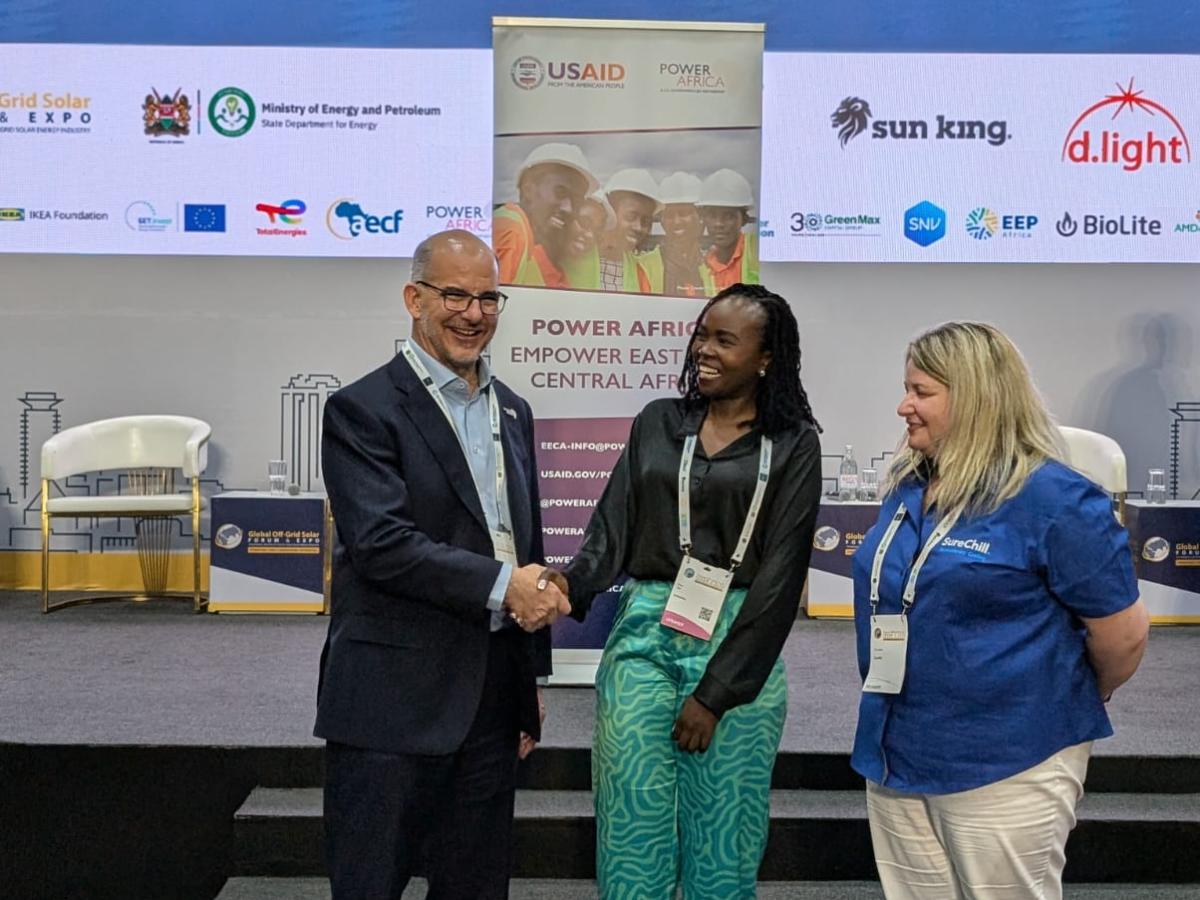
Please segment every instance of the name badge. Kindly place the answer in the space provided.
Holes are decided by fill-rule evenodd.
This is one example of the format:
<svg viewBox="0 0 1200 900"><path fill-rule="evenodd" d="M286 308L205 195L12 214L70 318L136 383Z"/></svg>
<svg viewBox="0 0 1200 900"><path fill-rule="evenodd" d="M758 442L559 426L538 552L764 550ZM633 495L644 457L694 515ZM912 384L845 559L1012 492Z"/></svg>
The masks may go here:
<svg viewBox="0 0 1200 900"><path fill-rule="evenodd" d="M862 691L890 694L898 694L902 689L906 668L906 656L908 640L908 630L907 615L876 615L871 617L870 667Z"/></svg>
<svg viewBox="0 0 1200 900"><path fill-rule="evenodd" d="M665 626L705 641L710 641L734 574L730 570L708 565L685 554L660 623Z"/></svg>
<svg viewBox="0 0 1200 900"><path fill-rule="evenodd" d="M494 551L494 558L503 563L508 563L516 567L518 563L514 539L511 532L501 529L494 529L490 531Z"/></svg>

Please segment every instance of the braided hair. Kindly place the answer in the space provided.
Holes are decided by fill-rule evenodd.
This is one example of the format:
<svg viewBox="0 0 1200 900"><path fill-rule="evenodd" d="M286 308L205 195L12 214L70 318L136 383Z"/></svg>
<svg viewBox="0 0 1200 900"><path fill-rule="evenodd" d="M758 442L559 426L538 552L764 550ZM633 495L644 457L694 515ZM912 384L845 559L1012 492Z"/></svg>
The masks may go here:
<svg viewBox="0 0 1200 900"><path fill-rule="evenodd" d="M735 297L749 302L761 311L765 318L761 337L762 349L770 353L771 362L756 388L756 423L768 437L774 437L805 422L811 423L818 432L822 430L814 415L800 377L801 355L797 322L787 302L780 296L761 285L737 283L719 292L705 305L696 321L697 326L713 305L725 299ZM707 403L698 387L698 366L692 353L695 336L694 330L687 346L684 363L678 382L678 387L688 409Z"/></svg>

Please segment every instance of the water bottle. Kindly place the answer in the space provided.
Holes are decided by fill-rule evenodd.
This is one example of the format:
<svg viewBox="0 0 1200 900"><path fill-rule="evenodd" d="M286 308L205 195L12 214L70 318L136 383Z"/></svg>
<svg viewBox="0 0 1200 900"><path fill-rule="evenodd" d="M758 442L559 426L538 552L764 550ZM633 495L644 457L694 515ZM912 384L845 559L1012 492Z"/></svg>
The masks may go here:
<svg viewBox="0 0 1200 900"><path fill-rule="evenodd" d="M841 502L856 500L859 483L858 466L854 458L852 445L846 444L843 459L840 465L838 479L838 498Z"/></svg>

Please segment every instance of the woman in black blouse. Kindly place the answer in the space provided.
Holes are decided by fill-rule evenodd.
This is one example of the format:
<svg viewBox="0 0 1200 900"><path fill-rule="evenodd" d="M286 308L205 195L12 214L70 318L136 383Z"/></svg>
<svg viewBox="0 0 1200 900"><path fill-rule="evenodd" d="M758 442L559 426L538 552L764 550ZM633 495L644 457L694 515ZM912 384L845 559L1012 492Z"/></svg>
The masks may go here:
<svg viewBox="0 0 1200 900"><path fill-rule="evenodd" d="M597 869L601 898L672 899L680 882L686 899L753 897L769 821L768 791L786 711L787 684L780 654L794 620L808 566L821 488L819 432L800 379L798 324L784 299L760 286L736 284L711 299L699 317L680 379L681 399L654 400L642 411L565 577L552 575L569 594L573 616L582 620L596 594L608 589L622 572L629 575L597 675L597 724L592 759L597 821Z"/></svg>

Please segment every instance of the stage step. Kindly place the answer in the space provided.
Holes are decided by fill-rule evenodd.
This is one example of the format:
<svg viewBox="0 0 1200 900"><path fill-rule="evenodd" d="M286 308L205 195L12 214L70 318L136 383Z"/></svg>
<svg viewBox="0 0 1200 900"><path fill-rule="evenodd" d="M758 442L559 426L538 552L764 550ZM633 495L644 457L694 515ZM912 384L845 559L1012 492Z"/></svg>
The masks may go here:
<svg viewBox="0 0 1200 900"><path fill-rule="evenodd" d="M1077 882L1191 883L1200 885L1200 795L1095 793L1087 795L1079 810L1079 821L1068 846L1067 880ZM828 881L869 880L875 877L863 791L772 791L770 840L760 876L764 881ZM303 876L324 874L321 789L315 788L255 788L234 817L233 875L240 876ZM521 791L516 799L516 877L531 879L591 879L594 875L595 826L590 793L583 791Z"/></svg>
<svg viewBox="0 0 1200 900"><path fill-rule="evenodd" d="M325 878L231 878L215 900L331 900L329 884ZM877 882L856 881L852 882L784 882L762 883L758 889L758 900L883 900L882 892ZM1188 885L1142 884L1072 884L1065 888L1065 900L1197 900L1200 896L1200 888ZM552 879L518 879L511 882L510 900L597 900L597 889L592 881ZM424 900L427 888L422 881L414 881L404 895L404 900Z"/></svg>

